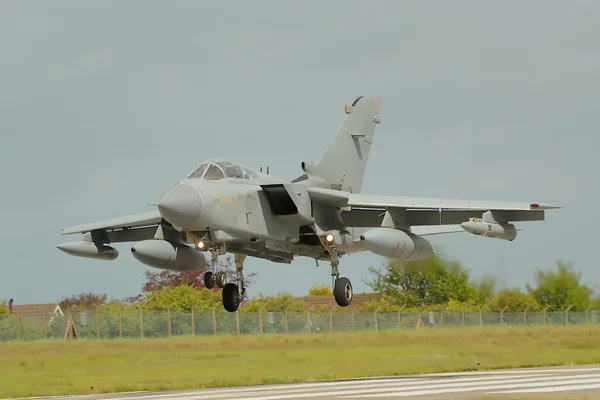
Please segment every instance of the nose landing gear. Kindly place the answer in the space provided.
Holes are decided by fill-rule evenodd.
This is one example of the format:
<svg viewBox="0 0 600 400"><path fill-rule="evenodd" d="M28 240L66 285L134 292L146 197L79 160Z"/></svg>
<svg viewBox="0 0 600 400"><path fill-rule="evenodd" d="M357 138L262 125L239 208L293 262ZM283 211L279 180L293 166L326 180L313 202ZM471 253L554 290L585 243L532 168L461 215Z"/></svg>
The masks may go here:
<svg viewBox="0 0 600 400"><path fill-rule="evenodd" d="M222 300L224 308L229 312L233 312L237 311L241 301L246 297L246 289L244 285L243 266L246 256L247 255L235 253L234 258L237 276L236 283L227 283L223 289L222 294Z"/></svg>
<svg viewBox="0 0 600 400"><path fill-rule="evenodd" d="M219 254L218 249L213 249L211 252L211 270L204 273L204 284L207 289L212 289L215 285L219 288L224 288L227 283L227 274L223 271L216 271L217 267L218 257Z"/></svg>

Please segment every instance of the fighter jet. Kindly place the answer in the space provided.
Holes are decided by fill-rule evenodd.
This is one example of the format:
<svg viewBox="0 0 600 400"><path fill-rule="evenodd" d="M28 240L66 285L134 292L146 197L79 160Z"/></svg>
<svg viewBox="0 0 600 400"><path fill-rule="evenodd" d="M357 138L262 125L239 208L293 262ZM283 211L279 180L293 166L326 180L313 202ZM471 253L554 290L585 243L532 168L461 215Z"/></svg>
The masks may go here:
<svg viewBox="0 0 600 400"><path fill-rule="evenodd" d="M360 194L365 170L380 118L381 99L361 96L345 108L342 122L320 160L316 163L300 162L302 173L296 179L288 180L224 159L207 159L177 184L169 187L156 203L155 210L141 213L62 229L62 235L83 234L82 240L58 245L59 249L71 255L103 260L115 260L119 253L110 243L133 242L130 252L139 262L154 268L175 271L206 271L203 277L206 288L222 287L222 303L227 312L235 312L246 297L243 266L247 255L277 263L290 263L299 256L330 262L333 293L336 303L343 307L349 306L353 298L352 282L339 274L340 259L345 255L368 251L385 258L412 261L425 259L435 254L435 249L424 236L460 232L511 241L515 239L517 230L511 222L530 221L544 221L546 210L562 207L535 202L514 202L435 199ZM225 273L216 269L218 257L227 253L234 254L237 281L228 283Z"/></svg>

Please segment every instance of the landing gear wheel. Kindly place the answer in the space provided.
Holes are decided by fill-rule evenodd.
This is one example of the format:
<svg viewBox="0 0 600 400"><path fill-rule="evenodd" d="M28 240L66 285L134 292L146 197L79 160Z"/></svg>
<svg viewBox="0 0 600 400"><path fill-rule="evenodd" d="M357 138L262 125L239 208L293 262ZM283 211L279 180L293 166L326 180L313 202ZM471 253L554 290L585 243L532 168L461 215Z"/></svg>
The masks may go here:
<svg viewBox="0 0 600 400"><path fill-rule="evenodd" d="M238 310L239 304L239 299L238 286L234 283L227 283L222 291L222 299L224 308L229 312L234 312Z"/></svg>
<svg viewBox="0 0 600 400"><path fill-rule="evenodd" d="M340 277L335 280L334 291L334 296L337 304L342 307L346 307L350 305L352 301L353 295L353 291L351 283L349 279L344 277Z"/></svg>
<svg viewBox="0 0 600 400"><path fill-rule="evenodd" d="M216 281L217 287L222 288L224 288L227 283L227 275L222 271L218 271L215 276L216 277Z"/></svg>
<svg viewBox="0 0 600 400"><path fill-rule="evenodd" d="M214 287L214 283L213 274L211 271L207 271L204 275L204 284L207 289L211 289Z"/></svg>

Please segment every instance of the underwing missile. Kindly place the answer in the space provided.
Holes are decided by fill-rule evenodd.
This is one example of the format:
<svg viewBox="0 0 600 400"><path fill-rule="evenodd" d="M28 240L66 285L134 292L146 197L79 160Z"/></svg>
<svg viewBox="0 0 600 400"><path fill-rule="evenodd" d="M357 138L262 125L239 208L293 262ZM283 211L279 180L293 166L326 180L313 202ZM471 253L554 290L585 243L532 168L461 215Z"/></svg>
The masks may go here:
<svg viewBox="0 0 600 400"><path fill-rule="evenodd" d="M517 237L517 231L514 225L507 223L502 223L495 221L488 221L477 218L470 218L469 221L464 222L460 225L464 230L475 235L512 241Z"/></svg>

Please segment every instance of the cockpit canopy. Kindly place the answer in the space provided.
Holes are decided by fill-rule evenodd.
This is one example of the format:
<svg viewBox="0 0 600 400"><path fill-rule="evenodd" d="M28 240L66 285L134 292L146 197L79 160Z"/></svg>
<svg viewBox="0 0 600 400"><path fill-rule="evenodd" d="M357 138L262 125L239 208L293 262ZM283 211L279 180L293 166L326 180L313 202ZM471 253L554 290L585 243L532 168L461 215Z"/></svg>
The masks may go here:
<svg viewBox="0 0 600 400"><path fill-rule="evenodd" d="M188 179L202 178L209 181L219 180L225 178L246 179L255 179L259 176L257 172L227 160L209 160L204 162L193 172L186 178Z"/></svg>

